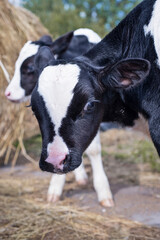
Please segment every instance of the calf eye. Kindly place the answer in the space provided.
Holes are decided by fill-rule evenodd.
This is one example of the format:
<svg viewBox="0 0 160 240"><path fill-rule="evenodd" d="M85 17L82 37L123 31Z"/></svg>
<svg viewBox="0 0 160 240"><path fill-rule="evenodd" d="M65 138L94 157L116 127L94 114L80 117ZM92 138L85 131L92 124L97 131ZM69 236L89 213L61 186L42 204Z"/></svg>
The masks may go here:
<svg viewBox="0 0 160 240"><path fill-rule="evenodd" d="M34 66L30 65L28 65L27 68L27 73L33 73L35 69L34 70Z"/></svg>
<svg viewBox="0 0 160 240"><path fill-rule="evenodd" d="M84 108L84 112L89 113L93 112L95 108L96 104L96 102L101 102L99 100L96 100L88 102L87 103Z"/></svg>
<svg viewBox="0 0 160 240"><path fill-rule="evenodd" d="M28 66L22 67L21 71L23 75L24 74L25 75L26 74L30 74L34 73L35 69L34 70L34 66L30 65L26 65Z"/></svg>

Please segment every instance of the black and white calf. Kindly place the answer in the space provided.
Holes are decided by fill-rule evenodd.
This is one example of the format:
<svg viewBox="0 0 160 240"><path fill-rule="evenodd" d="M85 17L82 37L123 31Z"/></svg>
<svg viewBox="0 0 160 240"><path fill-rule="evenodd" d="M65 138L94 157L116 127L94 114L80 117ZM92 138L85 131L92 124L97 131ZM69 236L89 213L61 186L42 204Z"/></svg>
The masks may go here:
<svg viewBox="0 0 160 240"><path fill-rule="evenodd" d="M124 123L126 125L132 125L139 113L143 114L149 123L150 131L152 139L160 155L160 120L159 116L160 112L160 21L160 0L146 0L140 4L109 34L99 43L85 54L70 61L61 62L51 57L50 49L43 48L36 57L37 67L42 70L39 73L39 80L33 92L31 100L32 109L35 114L40 126L43 142L40 164L42 170L53 172L66 173L73 170L79 166L82 160L81 156L96 134L101 121L116 121ZM44 63L44 55L48 60L48 67Z"/></svg>
<svg viewBox="0 0 160 240"><path fill-rule="evenodd" d="M20 53L16 63L14 76L11 82L7 88L5 94L8 99L14 102L18 102L25 101L29 98L38 79L34 64L35 54L40 51L42 46L47 46L51 49L52 53L58 59L65 59L69 60L76 56L80 55L85 52L101 40L99 36L96 33L89 29L80 29L66 34L60 37L52 43L51 37L47 36L43 36L40 40L33 42L30 41L25 44ZM102 164L100 139L98 133L95 138L86 152L91 162L93 170L93 174L94 184L99 200L103 206L113 206L112 194L111 193L107 177L104 172ZM53 174L48 191L48 201L54 202L58 200L62 193L65 180L65 175L59 175ZM82 163L74 172L76 180L81 185L86 183L87 179L87 175L84 168ZM101 179L99 181L98 175L101 175ZM98 167L98 172L94 170ZM43 60L47 62L47 55L45 60Z"/></svg>

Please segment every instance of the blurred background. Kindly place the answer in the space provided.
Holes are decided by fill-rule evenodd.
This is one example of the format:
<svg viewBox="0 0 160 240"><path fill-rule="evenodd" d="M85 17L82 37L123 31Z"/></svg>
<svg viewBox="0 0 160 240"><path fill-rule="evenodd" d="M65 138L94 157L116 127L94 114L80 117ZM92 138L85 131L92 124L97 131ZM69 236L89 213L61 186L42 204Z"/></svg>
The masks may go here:
<svg viewBox="0 0 160 240"><path fill-rule="evenodd" d="M41 21L44 25L54 37L59 36L69 31L74 30L81 27L85 27L90 28L96 32L102 37L103 37L110 31L119 23L121 19L125 17L130 10L134 8L137 4L141 2L141 0L114 0L116 1L106 0L103 1L95 0L46 0L8 0L16 6L22 6L35 14L39 17Z"/></svg>
<svg viewBox="0 0 160 240"><path fill-rule="evenodd" d="M39 171L38 162L41 150L41 138L37 122L30 109L25 107L30 103L15 104L8 101L4 95L9 80L13 75L15 62L24 43L29 40L36 40L45 34L50 34L54 39L67 32L82 27L90 28L103 37L109 32L141 1L137 0L63 0L0 0L0 239L19 240L27 239L36 240L42 239L49 240L62 240L66 239L73 240L105 240L126 239L131 240L160 239L160 188L160 160L150 139L146 123L144 118L137 122L135 128L113 129L106 132L101 132L102 152L104 167L110 182L115 202L115 207L111 209L106 209L100 206L93 188L93 179L91 167L89 161L85 155L85 167L89 178L87 186L78 186L72 173L68 174L61 201L56 204L47 204L47 191L51 174Z"/></svg>

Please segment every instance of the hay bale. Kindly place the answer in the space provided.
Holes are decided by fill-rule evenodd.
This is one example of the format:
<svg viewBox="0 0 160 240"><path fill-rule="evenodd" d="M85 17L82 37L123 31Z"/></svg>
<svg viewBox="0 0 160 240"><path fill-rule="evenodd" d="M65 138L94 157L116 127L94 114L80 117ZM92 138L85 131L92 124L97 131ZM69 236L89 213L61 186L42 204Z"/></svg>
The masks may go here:
<svg viewBox="0 0 160 240"><path fill-rule="evenodd" d="M18 56L19 52L21 48L27 40L35 40L44 34L48 34L47 30L43 27L38 18L28 11L22 8L16 8L10 4L9 4L7 0L1 0L0 3L0 60L4 65L11 78L13 74L15 62ZM0 69L0 101L1 105L0 110L0 155L1 158L5 156L5 163L7 163L12 149L16 150L15 155L13 159L13 165L19 153L22 148L25 155L25 151L23 147L23 138L26 131L28 136L29 135L33 134L36 127L36 122L33 118L30 110L26 109L24 106L24 104L18 105L11 103L4 97L4 92L8 84L1 68ZM17 149L13 148L13 143L17 140L19 141ZM24 130L27 129L27 131Z"/></svg>

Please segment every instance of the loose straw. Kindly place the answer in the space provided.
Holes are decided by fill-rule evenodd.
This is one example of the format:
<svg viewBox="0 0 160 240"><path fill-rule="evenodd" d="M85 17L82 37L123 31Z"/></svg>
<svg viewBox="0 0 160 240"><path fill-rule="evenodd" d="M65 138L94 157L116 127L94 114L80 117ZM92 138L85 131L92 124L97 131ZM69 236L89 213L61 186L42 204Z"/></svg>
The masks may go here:
<svg viewBox="0 0 160 240"><path fill-rule="evenodd" d="M0 66L8 83L10 83L10 79L9 74L6 69L4 65L0 59Z"/></svg>

